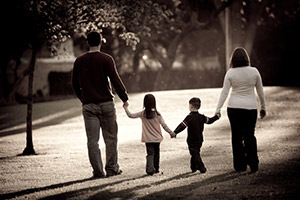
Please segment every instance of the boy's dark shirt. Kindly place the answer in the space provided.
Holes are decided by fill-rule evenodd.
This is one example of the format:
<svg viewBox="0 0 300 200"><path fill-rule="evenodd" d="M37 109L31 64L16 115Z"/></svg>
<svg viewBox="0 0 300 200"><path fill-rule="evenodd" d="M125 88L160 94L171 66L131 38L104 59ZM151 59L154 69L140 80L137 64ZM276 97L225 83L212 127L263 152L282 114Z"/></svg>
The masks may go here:
<svg viewBox="0 0 300 200"><path fill-rule="evenodd" d="M111 82L116 92L122 101L125 102L128 100L128 97L125 86L123 84L117 72L113 58L109 55L102 52L90 52L84 54L80 56L75 60L73 69L72 78L72 85L76 96L80 99L83 104L92 103L98 103L103 102L112 101L114 97L110 83Z"/></svg>
<svg viewBox="0 0 300 200"><path fill-rule="evenodd" d="M174 132L177 134L184 130L187 126L188 128L187 144L198 144L203 142L203 135L204 123L209 124L210 124L218 120L218 116L215 116L211 118L205 116L196 111L192 111L194 112L190 112L184 120L178 126L175 130Z"/></svg>

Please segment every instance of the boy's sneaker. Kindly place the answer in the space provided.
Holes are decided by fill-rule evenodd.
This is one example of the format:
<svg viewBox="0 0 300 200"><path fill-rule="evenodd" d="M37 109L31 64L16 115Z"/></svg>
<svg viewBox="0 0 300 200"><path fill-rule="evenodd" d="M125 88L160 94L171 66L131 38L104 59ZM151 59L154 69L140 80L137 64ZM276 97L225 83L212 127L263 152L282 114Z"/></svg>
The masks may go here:
<svg viewBox="0 0 300 200"><path fill-rule="evenodd" d="M254 166L250 166L250 169L252 173L254 173L258 171L258 165L252 165Z"/></svg>
<svg viewBox="0 0 300 200"><path fill-rule="evenodd" d="M199 171L202 173L206 173L207 169L203 166L199 168Z"/></svg>

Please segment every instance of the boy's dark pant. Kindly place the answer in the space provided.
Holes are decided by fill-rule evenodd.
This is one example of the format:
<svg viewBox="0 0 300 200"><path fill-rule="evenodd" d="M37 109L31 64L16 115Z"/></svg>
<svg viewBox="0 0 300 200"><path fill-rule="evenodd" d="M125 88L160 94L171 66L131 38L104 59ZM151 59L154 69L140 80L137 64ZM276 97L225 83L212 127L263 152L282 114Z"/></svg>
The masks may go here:
<svg viewBox="0 0 300 200"><path fill-rule="evenodd" d="M247 168L247 164L249 165L252 171L257 171L258 167L258 161L259 163L257 152L257 143L256 138L254 135L257 118L257 110L248 110L244 109L228 108L227 111L228 117L230 121L232 134L232 145L233 155L234 169L237 171L245 171Z"/></svg>
<svg viewBox="0 0 300 200"><path fill-rule="evenodd" d="M160 150L160 143L146 143L147 156L146 159L146 173L150 175L152 175L159 172L159 168Z"/></svg>
<svg viewBox="0 0 300 200"><path fill-rule="evenodd" d="M188 146L191 157L190 163L190 167L192 171L194 171L198 170L203 171L203 168L205 168L204 164L200 156L200 149L202 146L202 141L201 143L195 144L188 143Z"/></svg>

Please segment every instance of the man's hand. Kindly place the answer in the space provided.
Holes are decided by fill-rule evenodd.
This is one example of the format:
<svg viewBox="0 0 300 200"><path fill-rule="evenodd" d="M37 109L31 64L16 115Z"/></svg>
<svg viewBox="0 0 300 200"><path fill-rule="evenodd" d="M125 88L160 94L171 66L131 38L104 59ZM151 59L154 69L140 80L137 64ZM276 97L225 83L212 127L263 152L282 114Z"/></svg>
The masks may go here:
<svg viewBox="0 0 300 200"><path fill-rule="evenodd" d="M123 107L128 107L129 105L128 101L127 101L123 103Z"/></svg>

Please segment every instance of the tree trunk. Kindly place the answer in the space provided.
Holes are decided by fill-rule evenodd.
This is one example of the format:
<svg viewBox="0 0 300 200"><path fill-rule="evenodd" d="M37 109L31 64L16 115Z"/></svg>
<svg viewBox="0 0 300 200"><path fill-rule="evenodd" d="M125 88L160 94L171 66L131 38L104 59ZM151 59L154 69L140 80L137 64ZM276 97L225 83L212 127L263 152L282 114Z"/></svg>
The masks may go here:
<svg viewBox="0 0 300 200"><path fill-rule="evenodd" d="M254 42L255 40L258 27L257 23L261 16L267 4L267 1L261 1L263 2L256 3L255 2L253 7L255 7L250 11L252 11L250 14L248 26L247 25L246 31L244 43L244 46L247 50L250 56L251 56L252 51ZM255 12L254 10L255 8ZM253 2L252 3L253 5Z"/></svg>
<svg viewBox="0 0 300 200"><path fill-rule="evenodd" d="M32 155L36 154L33 146L32 131L32 117L33 97L33 86L34 72L36 60L37 53L37 49L38 48L34 47L32 49L32 54L31 59L29 65L29 72L28 87L27 106L27 115L26 120L27 124L26 129L26 147L23 152L22 155Z"/></svg>
<svg viewBox="0 0 300 200"><path fill-rule="evenodd" d="M168 68L164 67L162 69L158 71L154 84L153 89L155 91L167 90L172 89L172 79L173 77L171 75L171 68L167 67Z"/></svg>

